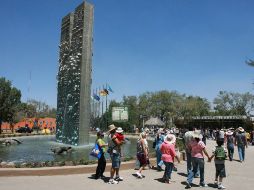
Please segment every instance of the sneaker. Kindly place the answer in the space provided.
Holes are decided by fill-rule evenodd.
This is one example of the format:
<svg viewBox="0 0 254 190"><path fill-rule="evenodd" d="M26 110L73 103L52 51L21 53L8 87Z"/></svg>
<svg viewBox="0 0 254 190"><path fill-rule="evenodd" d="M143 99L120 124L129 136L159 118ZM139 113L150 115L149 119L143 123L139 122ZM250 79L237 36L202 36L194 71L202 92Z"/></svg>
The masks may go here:
<svg viewBox="0 0 254 190"><path fill-rule="evenodd" d="M113 180L118 181L123 181L123 177L118 176Z"/></svg>
<svg viewBox="0 0 254 190"><path fill-rule="evenodd" d="M208 185L204 183L199 185L201 186L199 187L208 187Z"/></svg>
<svg viewBox="0 0 254 190"><path fill-rule="evenodd" d="M143 178L142 174L138 172L136 172L137 177L139 178Z"/></svg>
<svg viewBox="0 0 254 190"><path fill-rule="evenodd" d="M110 179L108 183L109 184L118 184L119 182L113 179Z"/></svg>
<svg viewBox="0 0 254 190"><path fill-rule="evenodd" d="M218 185L218 189L225 189L227 188L222 185Z"/></svg>
<svg viewBox="0 0 254 190"><path fill-rule="evenodd" d="M190 189L191 188L191 184L187 182L186 189Z"/></svg>
<svg viewBox="0 0 254 190"><path fill-rule="evenodd" d="M215 180L214 183L214 185L218 186L218 181Z"/></svg>

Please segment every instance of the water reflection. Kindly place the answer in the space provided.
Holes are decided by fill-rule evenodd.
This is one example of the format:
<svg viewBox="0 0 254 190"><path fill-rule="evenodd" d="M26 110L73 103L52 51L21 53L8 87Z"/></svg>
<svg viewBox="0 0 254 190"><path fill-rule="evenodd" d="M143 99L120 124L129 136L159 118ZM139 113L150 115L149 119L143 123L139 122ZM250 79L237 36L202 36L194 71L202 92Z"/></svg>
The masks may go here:
<svg viewBox="0 0 254 190"><path fill-rule="evenodd" d="M90 136L90 144L85 146L73 147L73 151L70 153L65 153L61 155L55 155L51 150L51 148L62 146L65 145L55 142L55 136L33 136L31 137L21 137L17 138L23 143L20 145L14 145L8 146L0 145L0 160L8 162L32 162L55 161L72 161L84 159L87 160L91 160L96 159L88 155L90 152L95 141L95 136ZM130 141L126 143L123 147L122 153L124 157L135 156L136 152L136 145L137 139L133 138L129 138ZM108 154L106 154L106 158L110 158ZM149 143L150 146L153 143ZM149 150L152 150L151 146Z"/></svg>

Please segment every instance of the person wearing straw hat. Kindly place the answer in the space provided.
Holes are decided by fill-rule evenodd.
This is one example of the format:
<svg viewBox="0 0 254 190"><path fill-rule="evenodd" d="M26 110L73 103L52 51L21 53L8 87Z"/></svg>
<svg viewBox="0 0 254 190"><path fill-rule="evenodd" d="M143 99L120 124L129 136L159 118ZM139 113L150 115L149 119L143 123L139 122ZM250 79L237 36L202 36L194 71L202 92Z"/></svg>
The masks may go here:
<svg viewBox="0 0 254 190"><path fill-rule="evenodd" d="M238 148L239 159L241 163L242 162L245 160L245 146L246 148L248 147L247 142L247 141L244 129L241 127L239 127L235 137L235 144Z"/></svg>
<svg viewBox="0 0 254 190"><path fill-rule="evenodd" d="M162 155L161 159L162 159L165 165L165 169L163 177L164 182L170 184L171 182L171 176L174 165L174 159L175 157L178 161L179 164L180 162L180 160L175 151L175 147L176 139L175 135L171 134L167 134L167 135L165 138L165 139L160 148Z"/></svg>
<svg viewBox="0 0 254 190"><path fill-rule="evenodd" d="M204 164L205 166L204 157L204 153L207 157L209 161L210 158L208 153L207 153L205 144L201 140L203 136L202 135L200 130L197 130L193 132L193 140L190 144L189 147L191 151L192 161L193 169L188 175L186 188L191 188L191 185L195 175L197 172L197 171L199 167L200 175L200 184L199 182L200 187L207 187L207 185L204 180Z"/></svg>
<svg viewBox="0 0 254 190"><path fill-rule="evenodd" d="M229 130L227 130L226 135L226 140L225 140L228 151L228 156L230 161L234 160L233 159L234 149L234 142L235 140L233 134L233 130L232 132L229 128Z"/></svg>
<svg viewBox="0 0 254 190"><path fill-rule="evenodd" d="M121 163L121 147L124 142L125 141L119 141L116 136L116 131L117 129L115 125L113 124L112 123L109 127L109 132L108 130L109 135L108 144L109 147L107 152L111 155L110 156L112 162L112 166L110 172L110 179L108 183L109 184L118 184L119 181L123 181L123 178L119 176L119 172ZM116 175L115 180L114 177L115 173ZM120 132L120 129L117 131ZM123 132L122 130L121 132Z"/></svg>

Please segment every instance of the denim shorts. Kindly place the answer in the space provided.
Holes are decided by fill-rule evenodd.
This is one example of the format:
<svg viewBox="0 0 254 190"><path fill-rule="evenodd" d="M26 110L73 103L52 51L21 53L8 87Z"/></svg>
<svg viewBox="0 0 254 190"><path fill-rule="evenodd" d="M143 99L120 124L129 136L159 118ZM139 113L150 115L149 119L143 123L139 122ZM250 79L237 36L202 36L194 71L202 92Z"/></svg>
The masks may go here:
<svg viewBox="0 0 254 190"><path fill-rule="evenodd" d="M217 176L222 177L226 177L225 164L215 164L216 172L216 177L219 177Z"/></svg>
<svg viewBox="0 0 254 190"><path fill-rule="evenodd" d="M112 164L112 168L120 168L121 160L121 158L120 153L112 153L111 156Z"/></svg>

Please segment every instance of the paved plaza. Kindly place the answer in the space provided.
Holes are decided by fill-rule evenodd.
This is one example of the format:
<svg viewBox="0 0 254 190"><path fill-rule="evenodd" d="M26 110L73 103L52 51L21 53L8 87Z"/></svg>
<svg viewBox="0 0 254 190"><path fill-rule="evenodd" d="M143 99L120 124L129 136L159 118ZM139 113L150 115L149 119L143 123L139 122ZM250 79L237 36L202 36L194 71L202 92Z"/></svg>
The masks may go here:
<svg viewBox="0 0 254 190"><path fill-rule="evenodd" d="M92 179L91 174L66 175L56 176L38 176L16 177L0 177L0 190L66 190L73 189L78 190L82 190L86 189L91 190L102 190L109 189L134 190L138 189L147 190L164 189L168 188L173 189L185 189L186 174L186 163L182 162L181 164L177 164L178 172L173 172L172 179L176 181L171 184L166 184L159 181L164 172L158 172L154 170L146 170L142 173L145 175L145 179L137 179L134 175L136 170L132 169L121 171L121 175L125 180L116 185L110 185L102 180L96 180ZM224 181L224 186L230 190L249 190L253 189L254 181L253 175L254 167L253 161L254 159L254 147L250 145L246 152L246 162L241 163L236 160L232 162L226 161L226 165L227 177ZM213 185L215 172L214 161L205 164L205 180L208 185L207 189L218 189ZM213 141L209 141L208 150L211 155L212 146L216 143ZM197 177L193 182L197 185L199 184L199 180ZM235 149L234 157L238 159L237 149ZM200 186L195 186L190 189L200 189ZM109 171L104 174L109 177Z"/></svg>

